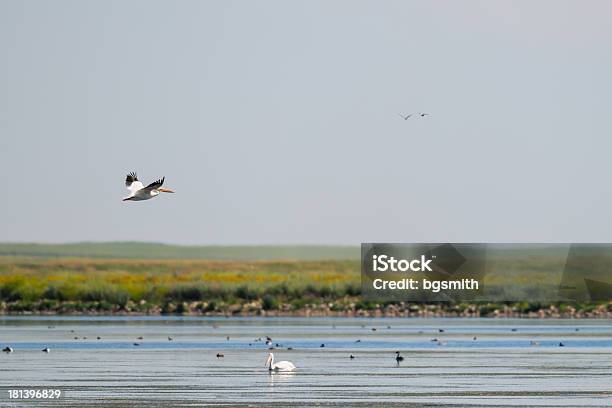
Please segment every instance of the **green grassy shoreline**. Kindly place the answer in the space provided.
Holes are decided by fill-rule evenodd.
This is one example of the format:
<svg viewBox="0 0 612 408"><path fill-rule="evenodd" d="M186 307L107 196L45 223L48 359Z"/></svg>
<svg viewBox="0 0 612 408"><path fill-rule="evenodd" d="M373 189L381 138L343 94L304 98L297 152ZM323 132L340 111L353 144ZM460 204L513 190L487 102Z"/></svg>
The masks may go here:
<svg viewBox="0 0 612 408"><path fill-rule="evenodd" d="M259 260L141 259L61 258L0 256L0 314L174 314L220 316L307 316L472 317L546 317L583 318L612 317L612 302L589 303L488 302L451 304L445 303L429 304L405 302L371 302L361 298L359 260Z"/></svg>

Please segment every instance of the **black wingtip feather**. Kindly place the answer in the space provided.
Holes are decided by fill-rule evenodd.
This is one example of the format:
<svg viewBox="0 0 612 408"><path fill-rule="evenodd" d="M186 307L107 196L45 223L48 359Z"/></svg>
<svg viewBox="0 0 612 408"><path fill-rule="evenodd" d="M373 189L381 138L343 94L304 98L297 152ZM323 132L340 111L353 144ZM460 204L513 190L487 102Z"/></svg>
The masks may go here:
<svg viewBox="0 0 612 408"><path fill-rule="evenodd" d="M162 177L162 178L148 185L147 188L158 188L162 186L165 180L165 177Z"/></svg>
<svg viewBox="0 0 612 408"><path fill-rule="evenodd" d="M126 179L126 186L128 186L134 182L134 181L138 181L137 175L136 172L131 172L127 174Z"/></svg>

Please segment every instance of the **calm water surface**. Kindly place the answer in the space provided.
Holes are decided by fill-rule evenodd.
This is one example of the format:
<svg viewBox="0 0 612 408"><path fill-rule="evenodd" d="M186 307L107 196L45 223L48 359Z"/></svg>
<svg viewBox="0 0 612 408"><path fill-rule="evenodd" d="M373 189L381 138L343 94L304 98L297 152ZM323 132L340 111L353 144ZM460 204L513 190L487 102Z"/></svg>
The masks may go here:
<svg viewBox="0 0 612 408"><path fill-rule="evenodd" d="M376 406L399 407L408 403L418 406L580 406L597 407L612 406L612 320L422 319L240 318L120 317L0 317L0 347L10 345L15 352L0 354L0 406L7 406L283 406ZM8 389L62 389L62 398L54 401L17 401L8 399ZM266 335L273 338L276 360L290 360L298 367L295 373L270 375L263 365L269 349L264 343ZM394 353L401 350L406 360L398 367ZM45 347L51 348L50 354L40 352ZM223 353L225 357L218 360L216 353Z"/></svg>

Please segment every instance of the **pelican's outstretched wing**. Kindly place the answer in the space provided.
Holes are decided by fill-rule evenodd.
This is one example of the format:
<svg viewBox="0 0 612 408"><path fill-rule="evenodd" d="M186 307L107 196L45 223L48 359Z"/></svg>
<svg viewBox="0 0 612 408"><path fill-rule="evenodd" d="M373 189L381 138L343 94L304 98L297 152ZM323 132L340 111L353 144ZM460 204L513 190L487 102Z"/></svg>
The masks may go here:
<svg viewBox="0 0 612 408"><path fill-rule="evenodd" d="M164 182L165 178L166 177L162 177L162 178L150 184L146 187L147 190L151 190L156 189L162 186Z"/></svg>
<svg viewBox="0 0 612 408"><path fill-rule="evenodd" d="M141 189L145 186L139 181L135 172L131 172L126 176L126 180L125 183L128 190L132 192L132 194Z"/></svg>

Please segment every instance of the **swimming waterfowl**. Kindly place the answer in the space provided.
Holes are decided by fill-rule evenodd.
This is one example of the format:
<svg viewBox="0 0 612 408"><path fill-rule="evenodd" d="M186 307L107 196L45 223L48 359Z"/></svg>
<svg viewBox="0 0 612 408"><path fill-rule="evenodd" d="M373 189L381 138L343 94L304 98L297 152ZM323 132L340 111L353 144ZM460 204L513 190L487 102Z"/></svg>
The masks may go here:
<svg viewBox="0 0 612 408"><path fill-rule="evenodd" d="M396 355L395 359L398 365L400 364L400 362L404 360L404 357L400 355L400 351L396 351Z"/></svg>
<svg viewBox="0 0 612 408"><path fill-rule="evenodd" d="M296 368L294 364L288 361L281 361L277 363L274 362L274 353L269 353L265 364L270 372L275 371L279 371L283 372L292 371Z"/></svg>

